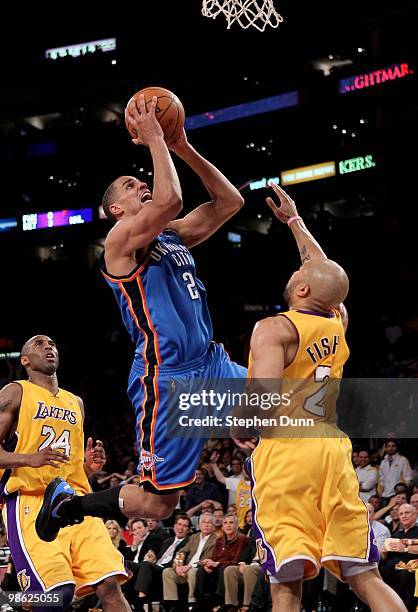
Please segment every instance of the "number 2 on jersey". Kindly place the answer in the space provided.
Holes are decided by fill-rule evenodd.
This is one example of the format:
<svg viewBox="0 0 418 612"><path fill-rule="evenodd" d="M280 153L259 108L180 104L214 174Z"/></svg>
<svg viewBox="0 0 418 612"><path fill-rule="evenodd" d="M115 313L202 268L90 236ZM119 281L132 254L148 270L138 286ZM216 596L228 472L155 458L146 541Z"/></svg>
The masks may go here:
<svg viewBox="0 0 418 612"><path fill-rule="evenodd" d="M182 276L182 277L185 282L190 295L192 299L199 299L200 297L198 289L197 289L195 280L192 275L191 272L184 272Z"/></svg>
<svg viewBox="0 0 418 612"><path fill-rule="evenodd" d="M40 451L49 446L51 446L54 450L60 448L64 449L66 455L70 457L70 452L71 448L70 443L70 430L64 430L56 440L56 433L54 429L49 426L45 425L42 427L41 434L42 436L46 436L46 440L39 446L38 451Z"/></svg>
<svg viewBox="0 0 418 612"><path fill-rule="evenodd" d="M303 406L303 409L317 416L325 416L325 408L324 404L327 393L327 387L331 372L331 366L319 366L315 369L314 376L314 381L317 383L323 383L317 391L305 399Z"/></svg>

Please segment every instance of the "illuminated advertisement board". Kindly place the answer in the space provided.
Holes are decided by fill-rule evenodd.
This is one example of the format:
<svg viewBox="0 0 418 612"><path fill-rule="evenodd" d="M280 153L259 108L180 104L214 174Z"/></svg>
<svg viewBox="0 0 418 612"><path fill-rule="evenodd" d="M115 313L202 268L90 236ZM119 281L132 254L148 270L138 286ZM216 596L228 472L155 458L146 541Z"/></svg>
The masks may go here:
<svg viewBox="0 0 418 612"><path fill-rule="evenodd" d="M59 211L52 211L45 213L36 213L26 214L22 216L22 227L23 231L28 231L37 229L50 228L62 226L82 224L92 222L93 219L92 208L86 208L73 210L67 209Z"/></svg>
<svg viewBox="0 0 418 612"><path fill-rule="evenodd" d="M329 161L323 163L301 167L285 171L281 173L281 183L283 186L296 184L335 176L336 172L336 165L334 161Z"/></svg>
<svg viewBox="0 0 418 612"><path fill-rule="evenodd" d="M372 155L367 155L354 158L343 160L339 162L339 174L346 174L359 171L364 170L375 167L376 163L374 160Z"/></svg>
<svg viewBox="0 0 418 612"><path fill-rule="evenodd" d="M4 218L0 219L0 232L4 232L15 228L18 226L18 222L16 218Z"/></svg>
<svg viewBox="0 0 418 612"><path fill-rule="evenodd" d="M414 72L407 63L401 63L350 77L339 81L339 93L342 94L376 86L386 82L404 78L415 73Z"/></svg>
<svg viewBox="0 0 418 612"><path fill-rule="evenodd" d="M263 178L258 180L252 181L249 184L250 190L256 190L267 187L270 183L280 184L280 180L279 177L272 177L268 178L264 177Z"/></svg>
<svg viewBox="0 0 418 612"><path fill-rule="evenodd" d="M45 52L45 58L55 60L69 55L73 57L77 57L85 53L98 51L107 52L112 51L116 49L116 38L109 38L107 39L103 39L76 44L55 48L47 49Z"/></svg>
<svg viewBox="0 0 418 612"><path fill-rule="evenodd" d="M190 130L229 121L274 111L298 105L299 101L299 96L298 91L292 91L290 92L250 102L232 106L221 109L187 117L185 123L186 130Z"/></svg>

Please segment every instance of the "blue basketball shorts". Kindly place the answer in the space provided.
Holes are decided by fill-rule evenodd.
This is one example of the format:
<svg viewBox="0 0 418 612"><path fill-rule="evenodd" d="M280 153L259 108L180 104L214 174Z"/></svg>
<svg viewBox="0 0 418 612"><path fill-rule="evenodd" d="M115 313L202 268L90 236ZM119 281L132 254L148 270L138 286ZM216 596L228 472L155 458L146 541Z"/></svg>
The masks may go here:
<svg viewBox="0 0 418 612"><path fill-rule="evenodd" d="M145 370L142 364L134 361L130 373L128 385L128 395L135 411L136 421L136 437L139 456L138 472L142 487L154 493L167 494L186 487L194 482L196 470L205 438L195 437L172 437L168 430L168 416L170 408L170 390L177 380L192 380L246 379L247 369L231 361L222 345L212 342L206 354L200 359L173 367L156 366Z"/></svg>

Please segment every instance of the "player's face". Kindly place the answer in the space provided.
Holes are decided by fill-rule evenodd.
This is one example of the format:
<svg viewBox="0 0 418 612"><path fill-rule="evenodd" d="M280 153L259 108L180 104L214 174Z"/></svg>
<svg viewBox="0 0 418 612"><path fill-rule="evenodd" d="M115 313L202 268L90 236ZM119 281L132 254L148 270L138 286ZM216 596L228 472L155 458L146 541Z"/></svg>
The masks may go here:
<svg viewBox="0 0 418 612"><path fill-rule="evenodd" d="M189 530L189 525L187 520L183 519L180 518L175 524L174 526L174 530L176 537L180 539L184 538L187 534Z"/></svg>
<svg viewBox="0 0 418 612"><path fill-rule="evenodd" d="M115 203L122 207L126 215L130 216L137 214L142 207L152 202L152 195L147 184L134 177L128 176L117 178L115 189Z"/></svg>
<svg viewBox="0 0 418 612"><path fill-rule="evenodd" d="M39 335L31 339L27 347L26 355L22 356L22 363L31 370L35 372L40 372L47 375L51 375L55 373L58 367L59 361L59 354L55 342L47 336Z"/></svg>

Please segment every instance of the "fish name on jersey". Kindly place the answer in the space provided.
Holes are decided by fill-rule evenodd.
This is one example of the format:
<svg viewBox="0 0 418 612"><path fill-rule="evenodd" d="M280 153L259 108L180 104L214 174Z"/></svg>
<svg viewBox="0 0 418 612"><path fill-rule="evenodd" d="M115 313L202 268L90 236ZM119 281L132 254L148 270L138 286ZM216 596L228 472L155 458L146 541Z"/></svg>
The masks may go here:
<svg viewBox="0 0 418 612"><path fill-rule="evenodd" d="M335 334L331 339L327 337L324 337L319 340L315 341L309 346L305 350L314 364L331 354L334 355L336 354L339 342L340 336Z"/></svg>
<svg viewBox="0 0 418 612"><path fill-rule="evenodd" d="M181 245L163 242L157 242L153 248L150 252L150 257L155 261L161 261L165 256L170 255L174 261L178 266L183 266L194 265L192 257L187 248L183 245Z"/></svg>
<svg viewBox="0 0 418 612"><path fill-rule="evenodd" d="M33 418L33 420L38 419L42 419L51 418L64 421L68 421L71 425L75 425L77 422L77 412L54 406L53 405L49 406L40 400L37 404L37 409L36 414Z"/></svg>

